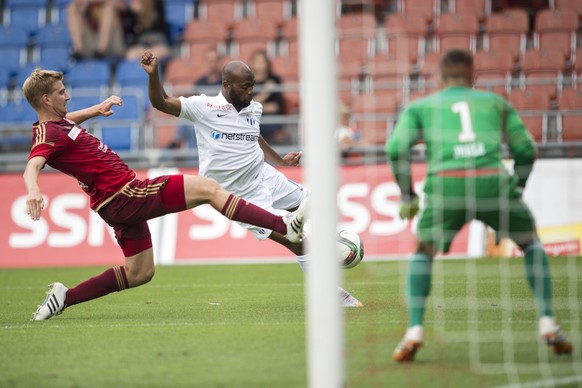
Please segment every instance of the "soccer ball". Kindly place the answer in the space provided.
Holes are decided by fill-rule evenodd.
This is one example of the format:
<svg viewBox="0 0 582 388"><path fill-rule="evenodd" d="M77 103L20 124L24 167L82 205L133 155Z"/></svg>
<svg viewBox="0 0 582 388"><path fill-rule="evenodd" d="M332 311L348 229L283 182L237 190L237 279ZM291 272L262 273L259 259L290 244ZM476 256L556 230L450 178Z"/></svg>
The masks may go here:
<svg viewBox="0 0 582 388"><path fill-rule="evenodd" d="M355 267L360 263L364 256L364 248L363 243L359 235L352 231L344 229L338 232L337 236L339 256L339 260L343 268L347 269Z"/></svg>

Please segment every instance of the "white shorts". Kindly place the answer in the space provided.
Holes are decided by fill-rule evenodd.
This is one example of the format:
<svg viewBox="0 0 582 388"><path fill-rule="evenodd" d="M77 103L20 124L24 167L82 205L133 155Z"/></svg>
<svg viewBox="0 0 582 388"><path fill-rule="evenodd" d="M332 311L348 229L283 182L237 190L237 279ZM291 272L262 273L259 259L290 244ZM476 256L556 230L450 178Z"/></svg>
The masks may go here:
<svg viewBox="0 0 582 388"><path fill-rule="evenodd" d="M299 184L289 179L283 174L270 165L265 163L258 177L260 181L256 188L250 194L241 196L245 200L274 214L279 214L278 210L288 210L296 208L307 195L307 191ZM247 229L259 240L267 239L271 235L271 230L239 222L239 225Z"/></svg>

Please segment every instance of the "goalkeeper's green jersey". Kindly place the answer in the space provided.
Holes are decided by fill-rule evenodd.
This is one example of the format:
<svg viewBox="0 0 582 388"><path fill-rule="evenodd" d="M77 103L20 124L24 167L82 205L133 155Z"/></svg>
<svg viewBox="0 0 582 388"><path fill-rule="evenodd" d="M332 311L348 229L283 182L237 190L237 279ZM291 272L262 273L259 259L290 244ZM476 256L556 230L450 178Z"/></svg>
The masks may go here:
<svg viewBox="0 0 582 388"><path fill-rule="evenodd" d="M535 143L514 108L504 99L498 95L461 86L454 86L415 101L402 111L392 134L386 145L387 155L392 163L392 168L404 194L410 187L409 176L410 148L418 142L425 142L429 176L440 172L458 170L502 169L502 143L506 141L515 160L516 173L523 186L528 176L535 157Z"/></svg>

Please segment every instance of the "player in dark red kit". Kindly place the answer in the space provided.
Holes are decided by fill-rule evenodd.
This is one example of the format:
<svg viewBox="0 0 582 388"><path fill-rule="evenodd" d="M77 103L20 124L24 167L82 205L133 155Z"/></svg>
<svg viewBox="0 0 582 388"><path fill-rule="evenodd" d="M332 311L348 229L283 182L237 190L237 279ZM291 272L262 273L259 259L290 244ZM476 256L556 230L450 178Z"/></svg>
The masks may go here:
<svg viewBox="0 0 582 388"><path fill-rule="evenodd" d="M44 202L38 182L38 177L45 164L77 179L81 187L90 197L90 207L100 215L114 229L116 238L125 256L125 265L114 267L70 289L57 282L50 284L46 299L33 315L33 320L45 320L61 313L64 308L132 287L136 287L151 281L155 271L151 237L146 220L170 213L177 212L208 203L230 219L275 230L285 235L289 241L298 242L302 239L307 202L302 203L298 210L283 218L272 214L222 189L215 180L204 177L187 175L170 175L144 180L137 179L135 174L119 156L98 139L79 126L83 121L96 116L110 116L115 112L111 109L113 105L122 106L122 100L114 95L97 105L68 114L66 104L70 98L63 84L63 73L54 71L35 69L23 84L23 92L27 100L37 113L39 121L33 125L32 148L24 174L24 180L28 193L26 201L27 212L33 220L39 220Z"/></svg>

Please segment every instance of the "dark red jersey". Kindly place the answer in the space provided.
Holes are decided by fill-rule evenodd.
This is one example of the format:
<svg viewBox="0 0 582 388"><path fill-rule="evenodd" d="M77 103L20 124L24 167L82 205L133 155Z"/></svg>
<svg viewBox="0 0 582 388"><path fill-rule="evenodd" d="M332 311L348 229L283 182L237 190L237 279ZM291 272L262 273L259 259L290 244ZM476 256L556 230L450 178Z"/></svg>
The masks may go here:
<svg viewBox="0 0 582 388"><path fill-rule="evenodd" d="M33 124L32 148L28 159L38 156L45 157L49 166L77 179L81 187L91 198L90 208L97 210L109 198L120 190L127 184L135 179L136 175L118 155L105 144L81 127L70 120L64 119L60 120Z"/></svg>

